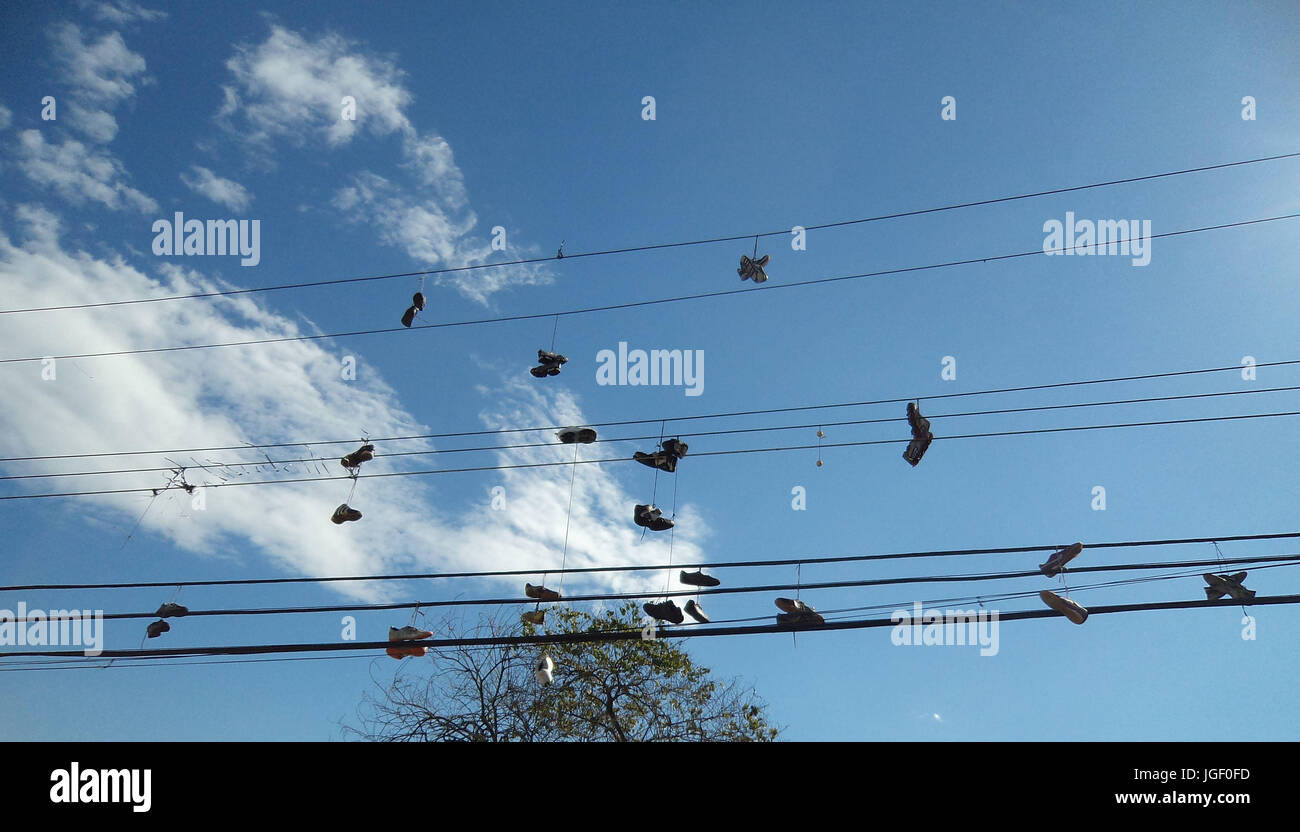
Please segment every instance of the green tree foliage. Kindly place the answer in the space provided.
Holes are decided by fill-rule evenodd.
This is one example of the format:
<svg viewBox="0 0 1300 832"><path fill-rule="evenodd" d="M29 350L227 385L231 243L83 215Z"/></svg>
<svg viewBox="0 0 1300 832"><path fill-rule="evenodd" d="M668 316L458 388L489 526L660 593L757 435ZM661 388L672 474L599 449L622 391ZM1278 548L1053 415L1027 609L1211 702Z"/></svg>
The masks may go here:
<svg viewBox="0 0 1300 832"><path fill-rule="evenodd" d="M753 689L736 680L714 680L709 669L694 664L689 655L667 640L637 640L537 645L470 646L430 651L433 671L426 676L427 659L402 668L392 683L366 695L358 710L360 726L344 728L348 735L369 741L772 741L780 731L768 722L764 704ZM637 606L632 604L596 615L566 608L549 609L544 627L521 624L523 634L602 632L640 630ZM543 687L533 675L544 648L554 661L554 684ZM499 621L482 621L471 635L479 637L511 634Z"/></svg>

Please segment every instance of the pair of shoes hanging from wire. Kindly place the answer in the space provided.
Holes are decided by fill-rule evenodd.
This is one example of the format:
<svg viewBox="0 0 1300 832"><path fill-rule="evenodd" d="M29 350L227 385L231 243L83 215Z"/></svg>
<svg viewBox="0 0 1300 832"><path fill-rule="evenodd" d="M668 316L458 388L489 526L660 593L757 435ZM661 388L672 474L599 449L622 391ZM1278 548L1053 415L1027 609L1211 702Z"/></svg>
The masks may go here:
<svg viewBox="0 0 1300 832"><path fill-rule="evenodd" d="M1208 585L1205 589L1207 600L1220 600L1225 594L1244 604L1253 604L1256 592L1245 588L1242 584L1248 573L1244 571L1233 574L1213 574L1207 573L1202 576Z"/></svg>
<svg viewBox="0 0 1300 832"><path fill-rule="evenodd" d="M1040 598L1045 604L1077 625L1082 625L1089 615L1088 610L1068 597L1068 586L1066 598L1048 590L1040 591ZM1067 571L1065 566L1083 551L1083 543L1077 542L1055 552L1043 563L1039 565L1039 570L1047 577L1055 577Z"/></svg>
<svg viewBox="0 0 1300 832"><path fill-rule="evenodd" d="M796 627L818 625L825 624L825 620L814 608L798 599L779 597L773 602L782 612L776 616L778 626Z"/></svg>
<svg viewBox="0 0 1300 832"><path fill-rule="evenodd" d="M418 291L413 295L412 304L404 313L401 320L402 325L407 328L411 327L416 315L425 309L426 303L425 297L422 292Z"/></svg>
<svg viewBox="0 0 1300 832"><path fill-rule="evenodd" d="M934 438L930 430L930 421L922 416L916 403L909 402L907 406L907 418L911 428L912 438L903 454L903 458L914 467L919 463Z"/></svg>
<svg viewBox="0 0 1300 832"><path fill-rule="evenodd" d="M568 361L567 357L554 352L538 349L538 366L530 369L530 373L537 378L543 378L547 376L559 375L561 366Z"/></svg>
<svg viewBox="0 0 1300 832"><path fill-rule="evenodd" d="M170 631L170 625L164 619L171 617L182 617L188 614L189 610L186 606L170 601L162 603L154 615L158 616L159 620L151 623L147 627L147 638L155 638L166 632Z"/></svg>
<svg viewBox="0 0 1300 832"><path fill-rule="evenodd" d="M755 259L742 255L740 261L740 267L737 271L742 280L750 279L757 283L765 282L768 278L765 268L771 258L766 253L763 257Z"/></svg>
<svg viewBox="0 0 1300 832"><path fill-rule="evenodd" d="M409 656L418 658L425 657L428 648L422 645L402 646L396 646L397 643L426 639L432 636L432 631L419 629L411 624L402 628L390 627L388 640L395 645L386 648L385 652L394 659L401 660Z"/></svg>
<svg viewBox="0 0 1300 832"><path fill-rule="evenodd" d="M355 491L357 477L359 476L360 467L363 463L373 460L375 456L375 446L363 440L363 444L355 451L341 458L340 463L349 473L353 481L353 491ZM336 508L331 517L331 521L336 525L359 520L363 516L361 512L353 508L346 501Z"/></svg>
<svg viewBox="0 0 1300 832"><path fill-rule="evenodd" d="M673 520L662 517L662 510L650 505L637 504L634 509L634 522L639 526L654 531L663 531L673 528L675 524Z"/></svg>
<svg viewBox="0 0 1300 832"><path fill-rule="evenodd" d="M687 453L689 445L677 438L672 438L661 442L661 450L649 454L639 451L635 452L633 459L647 466L670 473L674 473L676 469L678 460L682 459Z"/></svg>

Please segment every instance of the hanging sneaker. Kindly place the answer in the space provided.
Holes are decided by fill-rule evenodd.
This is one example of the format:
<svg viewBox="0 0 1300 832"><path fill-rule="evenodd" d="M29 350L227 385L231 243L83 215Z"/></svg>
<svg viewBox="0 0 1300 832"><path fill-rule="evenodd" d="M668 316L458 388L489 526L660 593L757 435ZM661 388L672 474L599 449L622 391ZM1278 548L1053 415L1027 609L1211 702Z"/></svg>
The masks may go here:
<svg viewBox="0 0 1300 832"><path fill-rule="evenodd" d="M638 450L634 455L633 459L649 467L655 468L670 473L674 473L676 468L677 458L663 451L658 451L652 454L647 454Z"/></svg>
<svg viewBox="0 0 1300 832"><path fill-rule="evenodd" d="M426 302L425 297L422 292L417 291L413 296L412 301L412 308L418 311L423 311L426 306Z"/></svg>
<svg viewBox="0 0 1300 832"><path fill-rule="evenodd" d="M1048 606L1078 625L1082 625L1088 617L1088 610L1069 598L1063 598L1055 593L1044 589L1039 593L1042 601Z"/></svg>
<svg viewBox="0 0 1300 832"><path fill-rule="evenodd" d="M1054 577L1064 570L1065 565L1079 555L1083 548L1081 543L1076 543L1055 553L1044 563L1039 566L1040 571L1047 577Z"/></svg>
<svg viewBox="0 0 1300 832"><path fill-rule="evenodd" d="M561 600L561 596L558 592L548 589L543 586L534 586L526 582L525 591L527 597L546 602L552 602Z"/></svg>
<svg viewBox="0 0 1300 832"><path fill-rule="evenodd" d="M334 524L341 524L345 522L358 520L362 518L362 513L350 507L346 503L340 505L334 512L331 519Z"/></svg>
<svg viewBox="0 0 1300 832"><path fill-rule="evenodd" d="M903 453L903 457L908 463L914 467L919 463L932 441L932 436L918 438L913 438Z"/></svg>
<svg viewBox="0 0 1300 832"><path fill-rule="evenodd" d="M768 276L764 269L770 259L770 255L766 255L756 260L749 258L748 256L742 255L738 272L742 280L751 279L756 283L761 283L767 280Z"/></svg>
<svg viewBox="0 0 1300 832"><path fill-rule="evenodd" d="M374 459L374 445L368 443L363 445L357 450L347 455L340 460L342 466L348 469L358 469L362 463L370 461Z"/></svg>
<svg viewBox="0 0 1300 832"><path fill-rule="evenodd" d="M433 635L432 631L422 630L413 626L407 626L402 628L390 627L389 634L389 641L403 641L423 639L429 638Z"/></svg>
<svg viewBox="0 0 1300 832"><path fill-rule="evenodd" d="M546 377L548 374L548 366L542 366L530 368L529 372L535 377L540 378Z"/></svg>
<svg viewBox="0 0 1300 832"><path fill-rule="evenodd" d="M671 519L663 518L661 510L650 505L636 505L634 511L634 522L639 526L647 528L653 531L661 531L671 529L675 524Z"/></svg>
<svg viewBox="0 0 1300 832"><path fill-rule="evenodd" d="M685 606L685 612L700 623L710 623L710 619L704 612L698 603L694 600L688 600Z"/></svg>
<svg viewBox="0 0 1300 832"><path fill-rule="evenodd" d="M642 606L646 613L657 620L666 621L677 625L684 621L682 610L670 599L657 603L646 603Z"/></svg>
<svg viewBox="0 0 1300 832"><path fill-rule="evenodd" d="M585 444L590 444L596 441L597 434L594 429L587 427L582 428L576 427L568 427L556 433L557 438L564 444L572 444L576 443Z"/></svg>
<svg viewBox="0 0 1300 832"><path fill-rule="evenodd" d="M521 614L521 621L531 624L535 626L540 626L544 624L546 611L538 609Z"/></svg>
<svg viewBox="0 0 1300 832"><path fill-rule="evenodd" d="M1227 594L1233 598L1245 604L1252 604L1257 592L1245 588L1241 583L1247 576L1247 572L1240 572L1231 575L1225 574L1220 575L1210 574L1204 574L1203 579L1210 585L1205 588L1207 600L1217 600Z"/></svg>
<svg viewBox="0 0 1300 832"><path fill-rule="evenodd" d="M930 433L930 421L921 415L919 409L915 403L909 402L907 405L907 418L914 437L919 437Z"/></svg>
<svg viewBox="0 0 1300 832"><path fill-rule="evenodd" d="M568 358L560 354L538 349L538 362L542 364L553 364L562 365L568 362Z"/></svg>
<svg viewBox="0 0 1300 832"><path fill-rule="evenodd" d="M401 322L404 327L410 328L412 325L417 311L415 307L411 306L405 311L401 319Z"/></svg>
<svg viewBox="0 0 1300 832"><path fill-rule="evenodd" d="M814 611L794 614L787 613L777 614L776 619L778 626L799 627L818 625L825 624L824 618L819 614Z"/></svg>
<svg viewBox="0 0 1300 832"><path fill-rule="evenodd" d="M155 638L171 629L169 624L163 620L158 620L147 625L147 638Z"/></svg>
<svg viewBox="0 0 1300 832"><path fill-rule="evenodd" d="M550 685L553 680L554 663L549 654L544 653L535 667L535 676L540 683L544 686Z"/></svg>
<svg viewBox="0 0 1300 832"><path fill-rule="evenodd" d="M811 607L800 600L785 598L775 598L774 604L780 609L786 613L793 615L800 615L815 612L814 608Z"/></svg>
<svg viewBox="0 0 1300 832"><path fill-rule="evenodd" d="M681 459L686 455L688 448L687 443L683 442L676 438L664 440L661 444L664 451L668 454L677 459Z"/></svg>
<svg viewBox="0 0 1300 832"><path fill-rule="evenodd" d="M186 616L189 612L188 608L182 605L170 602L161 605L155 615L161 618Z"/></svg>
<svg viewBox="0 0 1300 832"><path fill-rule="evenodd" d="M681 583L689 585L707 587L714 587L720 585L721 581L715 577L704 575L701 569L691 573L682 570L679 575L679 579Z"/></svg>
<svg viewBox="0 0 1300 832"><path fill-rule="evenodd" d="M427 647L421 646L406 646L402 647L389 647L385 649L385 653L394 659L401 660L409 656L418 658L423 657L427 654Z"/></svg>

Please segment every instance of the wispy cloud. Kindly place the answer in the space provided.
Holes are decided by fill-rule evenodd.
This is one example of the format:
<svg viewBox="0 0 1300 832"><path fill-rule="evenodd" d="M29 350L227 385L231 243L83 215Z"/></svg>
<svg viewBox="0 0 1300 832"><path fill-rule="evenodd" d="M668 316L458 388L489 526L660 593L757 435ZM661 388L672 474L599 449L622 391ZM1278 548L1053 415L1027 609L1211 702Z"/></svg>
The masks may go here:
<svg viewBox="0 0 1300 832"><path fill-rule="evenodd" d="M207 168L192 164L190 174L182 172L179 179L188 187L203 196L236 212L245 210L252 201L252 195L242 185L229 179L217 176Z"/></svg>
<svg viewBox="0 0 1300 832"><path fill-rule="evenodd" d="M270 153L277 139L299 147L313 141L324 147L342 148L364 134L398 142L402 161L398 165L413 181L406 183L366 170L354 174L349 183L337 191L332 203L348 221L374 227L382 244L398 248L427 267L477 265L487 262L493 254L487 235L477 234L478 217L470 207L464 177L448 141L435 133L416 129L405 113L413 98L404 85L404 74L390 57L364 54L361 47L334 33L313 40L276 25L261 44L241 45L227 64L234 82L224 87L225 100L217 121L262 153ZM450 277L444 280L470 298L485 304L492 294L511 286L551 283L553 278L545 267L511 267ZM344 118L344 97L355 102L355 119ZM516 246L517 259L536 253Z"/></svg>
<svg viewBox="0 0 1300 832"><path fill-rule="evenodd" d="M111 142L119 129L111 111L124 101L135 95L138 85L150 83L150 79L145 75L146 63L142 56L129 50L119 32L108 33L93 41L84 39L80 28L74 24L66 23L53 27L50 34L55 59L64 69L63 81L72 87L67 122L93 140L103 143Z"/></svg>
<svg viewBox="0 0 1300 832"><path fill-rule="evenodd" d="M138 22L156 22L167 18L167 13L157 10L147 9L132 0L82 0L80 5L98 19L113 25L126 25Z"/></svg>
<svg viewBox="0 0 1300 832"><path fill-rule="evenodd" d="M157 211L156 201L121 181L127 176L123 165L112 154L90 148L80 142L69 139L60 144L47 143L38 130L30 129L18 133L18 166L33 182L50 188L74 205L82 205L89 201L99 203L112 210L136 210L147 213Z"/></svg>

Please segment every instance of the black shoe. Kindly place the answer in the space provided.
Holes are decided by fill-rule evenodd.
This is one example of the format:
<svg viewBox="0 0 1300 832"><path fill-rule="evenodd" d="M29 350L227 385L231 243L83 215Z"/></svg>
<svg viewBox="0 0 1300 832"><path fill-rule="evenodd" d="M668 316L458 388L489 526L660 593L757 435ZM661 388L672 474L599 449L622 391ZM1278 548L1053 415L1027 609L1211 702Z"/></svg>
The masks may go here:
<svg viewBox="0 0 1300 832"><path fill-rule="evenodd" d="M168 602L161 605L155 615L160 618L175 617L179 617L187 615L189 611L187 607L174 603Z"/></svg>
<svg viewBox="0 0 1300 832"><path fill-rule="evenodd" d="M908 463L914 467L919 463L934 438L930 435L924 435L926 436L913 438L903 453L903 457Z"/></svg>
<svg viewBox="0 0 1300 832"><path fill-rule="evenodd" d="M665 440L662 444L663 450L669 455L677 459L681 459L686 455L688 448L687 443L683 442L676 438Z"/></svg>
<svg viewBox="0 0 1300 832"><path fill-rule="evenodd" d="M155 638L170 630L170 626L165 620L159 620L149 624L147 628L147 638Z"/></svg>
<svg viewBox="0 0 1300 832"><path fill-rule="evenodd" d="M797 614L778 614L776 618L778 626L800 627L825 624L824 618L819 614L815 612L808 612Z"/></svg>
<svg viewBox="0 0 1300 832"><path fill-rule="evenodd" d="M412 308L418 311L424 311L426 304L425 297L422 292L417 292L413 295L412 304Z"/></svg>
<svg viewBox="0 0 1300 832"><path fill-rule="evenodd" d="M711 621L696 601L689 599L685 606L685 612L695 619L698 623L711 623Z"/></svg>
<svg viewBox="0 0 1300 832"><path fill-rule="evenodd" d="M661 531L670 529L675 525L673 521L662 517L662 511L652 506L642 505L637 505L634 510L634 522L638 525L654 531Z"/></svg>
<svg viewBox="0 0 1300 832"><path fill-rule="evenodd" d="M362 463L373 460L375 448L373 444L365 444L357 450L351 453L341 459L342 466L348 469L352 469L359 468Z"/></svg>
<svg viewBox="0 0 1300 832"><path fill-rule="evenodd" d="M695 586L714 587L720 585L720 580L715 577L704 575L701 569L691 573L681 570L679 577L681 583Z"/></svg>
<svg viewBox="0 0 1300 832"><path fill-rule="evenodd" d="M682 611L671 599L658 603L646 603L642 606L646 613L657 620L666 621L675 624L680 624L685 620Z"/></svg>
<svg viewBox="0 0 1300 832"><path fill-rule="evenodd" d="M674 473L677 461L677 457L662 451L658 451L652 454L648 454L638 451L634 453L634 460L650 467L655 468L670 473Z"/></svg>
<svg viewBox="0 0 1300 832"><path fill-rule="evenodd" d="M564 444L572 444L576 443L585 444L591 444L597 439L597 432L591 428L568 427L556 433L557 438Z"/></svg>
<svg viewBox="0 0 1300 832"><path fill-rule="evenodd" d="M356 521L362 518L362 513L350 507L346 503L340 505L333 514L331 520L336 524L340 524L350 521Z"/></svg>
<svg viewBox="0 0 1300 832"><path fill-rule="evenodd" d="M538 349L538 362L541 364L564 364L568 361L567 357L560 354Z"/></svg>
<svg viewBox="0 0 1300 832"><path fill-rule="evenodd" d="M412 306L407 309L401 318L401 322L403 326L408 328L412 326L413 321L417 311L415 307Z"/></svg>
<svg viewBox="0 0 1300 832"><path fill-rule="evenodd" d="M917 438L925 436L930 433L930 424L929 420L922 416L918 408L915 403L908 403L907 408L907 417L912 431L913 437Z"/></svg>

